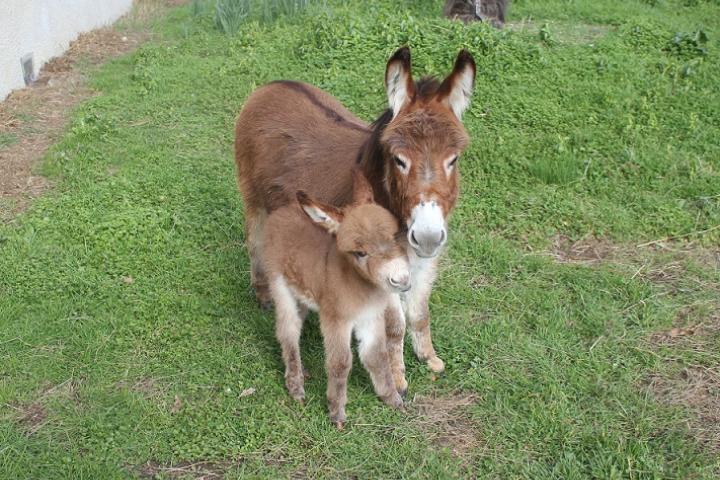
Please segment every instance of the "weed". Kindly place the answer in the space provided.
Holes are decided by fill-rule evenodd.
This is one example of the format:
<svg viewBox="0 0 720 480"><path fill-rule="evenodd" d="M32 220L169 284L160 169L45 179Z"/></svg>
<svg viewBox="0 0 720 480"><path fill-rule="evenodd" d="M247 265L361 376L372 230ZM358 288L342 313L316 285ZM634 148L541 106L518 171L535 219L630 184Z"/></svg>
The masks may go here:
<svg viewBox="0 0 720 480"><path fill-rule="evenodd" d="M250 0L217 0L215 6L215 23L218 29L227 34L233 34L237 33L243 23L248 17L251 11L251 4Z"/></svg>

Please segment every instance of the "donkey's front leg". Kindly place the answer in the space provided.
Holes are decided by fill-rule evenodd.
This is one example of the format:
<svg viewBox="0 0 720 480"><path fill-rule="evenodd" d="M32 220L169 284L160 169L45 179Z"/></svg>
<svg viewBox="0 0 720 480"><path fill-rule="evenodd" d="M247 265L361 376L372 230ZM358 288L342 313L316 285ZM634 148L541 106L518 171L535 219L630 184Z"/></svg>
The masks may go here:
<svg viewBox="0 0 720 480"><path fill-rule="evenodd" d="M325 348L327 379L327 396L330 420L339 430L343 429L346 419L345 406L347 402L347 380L352 364L352 355L351 346L352 328L351 324L338 321L334 319L321 318L320 322Z"/></svg>
<svg viewBox="0 0 720 480"><path fill-rule="evenodd" d="M439 373L444 371L444 362L437 356L432 344L430 328L429 299L436 274L437 266L437 258L429 260L415 258L412 270L412 289L404 295L404 300L414 351L419 360L424 361L433 372Z"/></svg>
<svg viewBox="0 0 720 480"><path fill-rule="evenodd" d="M396 389L401 396L405 397L407 393L408 384L405 377L405 370L403 349L404 345L405 325L405 316L399 295L393 295L392 301L385 311L385 330L387 339L386 340L390 366Z"/></svg>

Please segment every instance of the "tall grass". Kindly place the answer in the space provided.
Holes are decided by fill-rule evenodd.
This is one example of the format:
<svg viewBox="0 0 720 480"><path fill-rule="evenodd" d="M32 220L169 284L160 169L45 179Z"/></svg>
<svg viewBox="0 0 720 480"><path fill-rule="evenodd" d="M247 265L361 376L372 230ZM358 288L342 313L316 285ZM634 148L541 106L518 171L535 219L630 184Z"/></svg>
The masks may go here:
<svg viewBox="0 0 720 480"><path fill-rule="evenodd" d="M261 3L263 7L261 20L265 23L269 23L281 16L290 16L295 15L307 8L311 0L267 0Z"/></svg>
<svg viewBox="0 0 720 480"><path fill-rule="evenodd" d="M242 24L250 14L251 10L251 4L250 0L217 0L215 8L215 24L220 30L227 34L233 34L237 32Z"/></svg>

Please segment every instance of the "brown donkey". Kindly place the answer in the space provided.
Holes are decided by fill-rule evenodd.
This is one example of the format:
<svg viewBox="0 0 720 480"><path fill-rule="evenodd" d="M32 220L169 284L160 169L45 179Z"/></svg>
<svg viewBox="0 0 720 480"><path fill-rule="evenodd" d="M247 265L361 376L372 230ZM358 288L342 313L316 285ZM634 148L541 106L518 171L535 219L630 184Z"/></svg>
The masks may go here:
<svg viewBox="0 0 720 480"><path fill-rule="evenodd" d="M325 348L327 377L327 395L331 421L341 430L346 419L347 379L352 363L351 336L354 332L359 343L358 350L361 361L370 374L377 395L388 405L398 408L402 406L402 400L396 388L390 367L386 336L384 313L397 293L410 290L410 275L406 249L397 242L399 227L396 217L373 202L372 189L363 176L355 172L353 203L341 209L312 200L301 191L296 195L300 205L292 204L274 211L266 221L261 255L275 309L277 338L281 345L286 371L286 385L292 397L301 402L304 398L304 377L299 347L299 343L303 320L308 308L318 312Z"/></svg>
<svg viewBox="0 0 720 480"><path fill-rule="evenodd" d="M460 52L450 75L441 82L427 77L417 82L412 79L410 50L402 47L389 60L386 68L385 83L390 108L369 126L351 113L332 96L311 85L290 81L277 81L261 87L251 94L237 120L235 145L238 181L244 199L247 243L251 260L251 280L259 301L266 306L270 299L268 281L258 258L264 237L264 224L269 213L294 200L297 190L303 190L319 200L337 207L350 203L352 189L351 170L355 165L361 169L371 184L376 201L395 215L404 229L411 269L412 290L397 297L387 312L387 332L404 335L406 313L416 355L434 371L442 371L445 365L436 355L430 336L428 300L435 277L438 256L447 240L447 219L457 201L459 181L457 159L470 141L460 119L469 104L474 84L476 67L472 56L465 50ZM406 388L401 341L389 345L392 367L399 391Z"/></svg>

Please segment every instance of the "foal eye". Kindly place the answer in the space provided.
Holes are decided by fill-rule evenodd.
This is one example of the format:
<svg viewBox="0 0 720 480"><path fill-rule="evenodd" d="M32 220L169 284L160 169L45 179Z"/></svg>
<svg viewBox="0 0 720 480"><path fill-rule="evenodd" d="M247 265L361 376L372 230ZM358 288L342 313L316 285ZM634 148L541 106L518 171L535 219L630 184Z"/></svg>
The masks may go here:
<svg viewBox="0 0 720 480"><path fill-rule="evenodd" d="M406 162L401 159L397 156L396 157L395 155L394 160L396 164L401 170L405 170L407 167L407 166Z"/></svg>
<svg viewBox="0 0 720 480"><path fill-rule="evenodd" d="M352 252L354 256L358 259L359 259L363 258L367 256L367 253L362 251L354 251L356 252Z"/></svg>
<svg viewBox="0 0 720 480"><path fill-rule="evenodd" d="M453 167L456 163L458 159L458 156L455 156L448 164L448 169L453 168Z"/></svg>

